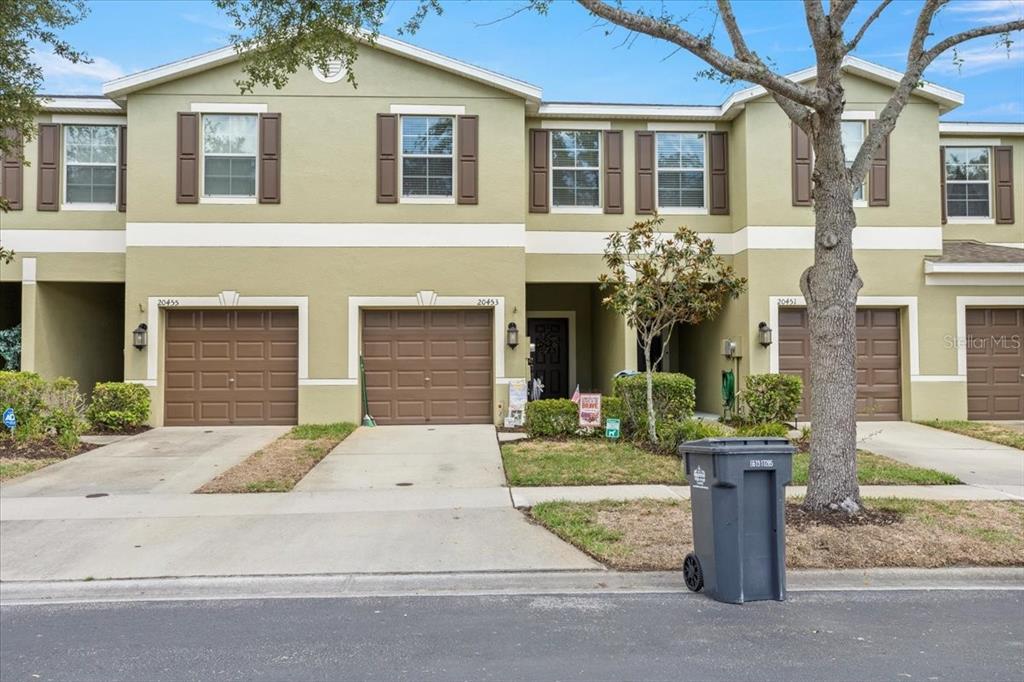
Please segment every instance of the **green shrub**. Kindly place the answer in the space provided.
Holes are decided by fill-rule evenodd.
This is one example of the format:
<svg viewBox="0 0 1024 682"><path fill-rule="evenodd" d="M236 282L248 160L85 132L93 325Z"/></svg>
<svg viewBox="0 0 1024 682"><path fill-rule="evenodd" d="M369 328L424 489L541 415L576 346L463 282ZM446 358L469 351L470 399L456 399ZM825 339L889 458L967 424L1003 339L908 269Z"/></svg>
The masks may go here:
<svg viewBox="0 0 1024 682"><path fill-rule="evenodd" d="M71 451L78 447L80 437L89 424L82 417L84 400L78 389L78 381L65 377L59 377L47 386L45 401L45 413L42 419L46 433L52 436L63 449Z"/></svg>
<svg viewBox="0 0 1024 682"><path fill-rule="evenodd" d="M797 376L782 374L760 374L747 377L745 390L738 396L745 408L747 421L755 423L785 422L794 420L802 397L802 380Z"/></svg>
<svg viewBox="0 0 1024 682"><path fill-rule="evenodd" d="M140 426L148 420L150 411L150 395L148 389L141 384L114 382L96 383L87 413L87 417L94 427L99 429L117 431Z"/></svg>
<svg viewBox="0 0 1024 682"><path fill-rule="evenodd" d="M575 434L579 426L579 418L578 405L569 399L547 399L528 402L526 408L525 428L531 437L548 436L558 437L567 436Z"/></svg>
<svg viewBox="0 0 1024 682"><path fill-rule="evenodd" d="M693 379L681 373L672 373L661 372L653 374L653 398L656 422L678 422L692 417L695 406L695 383ZM646 388L646 375L640 374L617 378L614 382L614 395L621 399L624 418L628 431L641 434L646 433L647 417Z"/></svg>
<svg viewBox="0 0 1024 682"><path fill-rule="evenodd" d="M45 425L43 421L47 386L46 381L37 374L30 372L0 371L0 412L9 407L13 408L18 423L13 434L19 440L41 437L45 432Z"/></svg>
<svg viewBox="0 0 1024 682"><path fill-rule="evenodd" d="M679 421L671 422L656 422L656 431L658 438L658 449L665 452L676 454L679 445L684 442L706 438L717 438L729 435L728 429L720 423L692 418Z"/></svg>
<svg viewBox="0 0 1024 682"><path fill-rule="evenodd" d="M615 419L624 420L624 411L623 402L620 397L612 396L602 396L602 420Z"/></svg>
<svg viewBox="0 0 1024 682"><path fill-rule="evenodd" d="M788 437L790 429L787 424L776 422L765 422L761 423L746 423L735 426L735 435L741 437Z"/></svg>

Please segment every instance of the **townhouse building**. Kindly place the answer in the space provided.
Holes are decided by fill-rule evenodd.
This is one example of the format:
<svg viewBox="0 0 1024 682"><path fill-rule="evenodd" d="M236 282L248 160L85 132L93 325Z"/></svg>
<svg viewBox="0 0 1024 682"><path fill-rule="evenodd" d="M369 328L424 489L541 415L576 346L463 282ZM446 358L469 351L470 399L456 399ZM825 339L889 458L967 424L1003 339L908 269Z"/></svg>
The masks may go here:
<svg viewBox="0 0 1024 682"><path fill-rule="evenodd" d="M23 146L28 165L4 159L0 188L14 209L0 216L0 244L17 252L13 262L2 266L0 329L21 323L23 369L75 377L86 390L99 379L141 382L152 392L154 425L281 424L360 420L364 401L379 424L500 423L508 410L509 382L534 374L544 382L546 397L568 396L575 387L608 393L616 371L639 368L635 332L600 302L605 236L657 212L667 232L682 224L707 236L750 285L715 321L676 330L661 369L686 372L697 380L699 410L722 412L721 375L778 372L809 374L809 339L798 277L814 258L810 144L761 87L747 88L716 106L546 102L539 87L384 37L360 53L354 89L339 68L297 73L285 87L239 95L240 65L231 47L109 81L98 97L48 97L36 139ZM964 96L930 82L917 90L856 195L855 253L864 283L858 304L858 413L867 419L1024 419L1024 191L1024 124L945 123ZM844 138L851 159L901 74L856 58L846 59ZM791 77L811 81L813 68Z"/></svg>

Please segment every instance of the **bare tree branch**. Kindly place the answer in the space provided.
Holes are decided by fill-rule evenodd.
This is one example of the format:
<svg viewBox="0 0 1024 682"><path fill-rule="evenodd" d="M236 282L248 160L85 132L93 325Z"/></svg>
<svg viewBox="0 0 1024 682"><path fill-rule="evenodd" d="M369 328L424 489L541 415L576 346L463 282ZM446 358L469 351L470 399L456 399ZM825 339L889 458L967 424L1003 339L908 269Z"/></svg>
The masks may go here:
<svg viewBox="0 0 1024 682"><path fill-rule="evenodd" d="M883 0L865 21L854 36L844 47L844 54L854 50L869 28L879 17L886 8L891 4L892 0Z"/></svg>
<svg viewBox="0 0 1024 682"><path fill-rule="evenodd" d="M829 18L833 29L841 29L845 24L850 14L857 4L857 0L833 0L830 4Z"/></svg>
<svg viewBox="0 0 1024 682"><path fill-rule="evenodd" d="M732 9L731 0L717 0L719 12L731 41L735 53L738 58L743 61L755 63L760 63L760 61L749 49L744 38Z"/></svg>
<svg viewBox="0 0 1024 682"><path fill-rule="evenodd" d="M595 15L631 30L668 41L678 45L707 62L717 70L731 77L758 84L806 106L815 108L827 106L827 100L814 90L794 82L776 73L764 65L748 63L725 54L715 48L709 40L700 38L665 20L625 10L601 0L576 0L579 4Z"/></svg>

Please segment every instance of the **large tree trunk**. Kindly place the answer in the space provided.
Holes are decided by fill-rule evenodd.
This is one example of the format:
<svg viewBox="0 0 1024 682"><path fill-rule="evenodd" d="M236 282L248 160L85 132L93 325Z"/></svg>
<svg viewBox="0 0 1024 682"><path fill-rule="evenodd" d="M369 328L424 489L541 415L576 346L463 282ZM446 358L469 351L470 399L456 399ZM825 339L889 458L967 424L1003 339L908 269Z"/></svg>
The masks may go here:
<svg viewBox="0 0 1024 682"><path fill-rule="evenodd" d="M841 90L837 90L838 105L834 113L820 116L813 136L815 153L814 186L815 233L815 262L802 275L800 284L807 302L811 339L811 455L805 507L815 510L842 509L852 513L861 508L856 472L856 299L862 284L853 256L852 235L856 222L852 199L852 186L846 169L841 140Z"/></svg>

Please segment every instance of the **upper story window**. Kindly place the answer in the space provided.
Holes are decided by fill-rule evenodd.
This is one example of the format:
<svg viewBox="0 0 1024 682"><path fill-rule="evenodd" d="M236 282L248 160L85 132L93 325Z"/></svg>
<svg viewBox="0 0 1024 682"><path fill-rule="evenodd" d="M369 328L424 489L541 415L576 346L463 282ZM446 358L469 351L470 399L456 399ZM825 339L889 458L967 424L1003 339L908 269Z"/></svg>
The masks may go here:
<svg viewBox="0 0 1024 682"><path fill-rule="evenodd" d="M842 121L841 128L842 142L846 168L851 168L865 139L865 122L860 120ZM863 182L853 188L853 199L856 203L865 201L865 188Z"/></svg>
<svg viewBox="0 0 1024 682"><path fill-rule="evenodd" d="M203 179L203 196L210 197L256 198L256 169L258 116L251 115L204 114L202 119Z"/></svg>
<svg viewBox="0 0 1024 682"><path fill-rule="evenodd" d="M89 205L100 208L114 208L116 200L117 168L118 151L117 146L118 131L116 126L80 125L64 125L65 190L64 203L71 205Z"/></svg>
<svg viewBox="0 0 1024 682"><path fill-rule="evenodd" d="M453 199L453 183L454 118L450 116L417 116L403 115L401 119L401 151L402 155L401 174L402 197L413 199L437 199L448 201Z"/></svg>
<svg viewBox="0 0 1024 682"><path fill-rule="evenodd" d="M600 205L600 146L601 130L552 130L551 135L552 207L557 208L583 208L598 209Z"/></svg>
<svg viewBox="0 0 1024 682"><path fill-rule="evenodd" d="M701 210L705 209L706 147L705 134L698 132L656 132L656 171L658 208Z"/></svg>
<svg viewBox="0 0 1024 682"><path fill-rule="evenodd" d="M990 218L990 147L952 147L946 146L945 151L945 168L947 215L952 218Z"/></svg>

